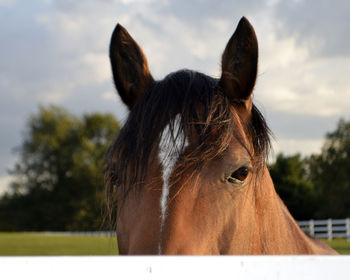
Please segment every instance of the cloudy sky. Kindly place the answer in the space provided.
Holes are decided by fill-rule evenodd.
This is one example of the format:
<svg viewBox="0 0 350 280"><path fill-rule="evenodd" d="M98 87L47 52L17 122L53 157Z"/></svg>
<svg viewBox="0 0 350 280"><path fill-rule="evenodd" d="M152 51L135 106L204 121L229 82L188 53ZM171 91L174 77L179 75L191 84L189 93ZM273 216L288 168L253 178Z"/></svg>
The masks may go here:
<svg viewBox="0 0 350 280"><path fill-rule="evenodd" d="M110 36L117 22L122 24L143 48L154 77L160 79L169 72L184 68L194 69L218 77L220 76L220 59L222 51L241 17L246 16L255 28L259 42L260 52L259 77L255 91L255 102L265 115L276 137L274 144L275 153L281 151L287 154L300 153L305 155L319 151L326 132L334 130L340 117L350 118L350 35L350 1L344 0L307 0L247 0L243 1L225 0L216 1L204 0L38 0L0 0L0 132L0 188L5 186L9 179L7 171L17 160L12 148L20 145L29 115L38 112L38 105L53 104L63 106L77 114L96 111L112 112L121 120L126 118L127 112L114 91L108 58L108 47Z"/></svg>

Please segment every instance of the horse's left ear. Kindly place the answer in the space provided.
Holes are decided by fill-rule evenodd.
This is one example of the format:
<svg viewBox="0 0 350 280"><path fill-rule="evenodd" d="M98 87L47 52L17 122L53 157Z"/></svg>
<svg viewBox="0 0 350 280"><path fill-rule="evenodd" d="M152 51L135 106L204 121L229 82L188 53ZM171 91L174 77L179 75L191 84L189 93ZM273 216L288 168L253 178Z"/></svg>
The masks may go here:
<svg viewBox="0 0 350 280"><path fill-rule="evenodd" d="M154 81L150 73L145 55L144 55L142 50L129 34L124 27L118 24L113 32L110 45L110 59L115 85L122 100L128 107L130 110L136 104L147 89Z"/></svg>
<svg viewBox="0 0 350 280"><path fill-rule="evenodd" d="M251 103L250 97L254 87L257 75L258 53L258 44L254 29L247 19L244 16L240 21L234 33L228 43L222 56L222 75L220 79L220 85L227 96L233 101L245 101L245 103Z"/></svg>

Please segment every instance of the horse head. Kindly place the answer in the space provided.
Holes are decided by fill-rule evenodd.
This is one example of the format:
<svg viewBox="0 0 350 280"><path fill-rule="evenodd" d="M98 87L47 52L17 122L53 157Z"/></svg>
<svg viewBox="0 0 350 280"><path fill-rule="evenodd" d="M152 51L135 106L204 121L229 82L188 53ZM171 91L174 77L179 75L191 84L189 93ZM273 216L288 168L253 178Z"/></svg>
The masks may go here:
<svg viewBox="0 0 350 280"><path fill-rule="evenodd" d="M306 245L287 245L287 241L298 236L306 242L307 238L298 227L276 193L265 162L270 149L269 130L263 117L253 102L252 95L257 76L258 62L258 45L255 31L246 18L242 18L224 50L221 63L222 69L221 77L217 79L195 71L183 70L171 73L161 80L155 81L151 75L145 55L140 47L119 23L113 33L110 46L110 58L115 85L122 100L130 111L128 118L118 137L111 146L106 158L106 191L110 207L114 207L113 201L118 198L116 222L119 249L121 254L224 254L299 253Z"/></svg>

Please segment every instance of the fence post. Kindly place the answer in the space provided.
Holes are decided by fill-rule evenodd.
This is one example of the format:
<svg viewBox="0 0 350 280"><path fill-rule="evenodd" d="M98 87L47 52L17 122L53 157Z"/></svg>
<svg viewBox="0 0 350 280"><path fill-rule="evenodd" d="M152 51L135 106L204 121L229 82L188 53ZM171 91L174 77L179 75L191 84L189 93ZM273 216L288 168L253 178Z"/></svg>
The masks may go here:
<svg viewBox="0 0 350 280"><path fill-rule="evenodd" d="M346 234L347 242L350 242L350 218L346 218Z"/></svg>
<svg viewBox="0 0 350 280"><path fill-rule="evenodd" d="M332 235L332 219L328 219L327 227L328 231L328 240L332 240L333 236Z"/></svg>
<svg viewBox="0 0 350 280"><path fill-rule="evenodd" d="M311 237L315 237L314 224L314 220L312 219L310 220L309 221L309 233Z"/></svg>

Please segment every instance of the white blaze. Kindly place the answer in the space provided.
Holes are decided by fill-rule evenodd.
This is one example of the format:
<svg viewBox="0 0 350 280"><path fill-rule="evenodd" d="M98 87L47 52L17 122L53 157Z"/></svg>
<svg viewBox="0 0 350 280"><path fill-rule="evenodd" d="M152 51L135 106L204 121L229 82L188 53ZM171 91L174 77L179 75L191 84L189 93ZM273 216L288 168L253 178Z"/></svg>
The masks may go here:
<svg viewBox="0 0 350 280"><path fill-rule="evenodd" d="M178 133L180 126L181 119L179 115L177 115L174 120L173 130L174 136L171 132L170 125L168 124L163 131L162 134L159 145L159 157L162 168L163 185L161 198L160 200L161 216L161 220L160 231L162 232L163 227L166 215L167 202L169 193L169 180L173 170L177 162L179 157L183 151L181 149L186 147L188 144L187 139L185 140L185 136L182 132ZM161 253L160 243L159 245L159 253ZM184 142L185 141L184 147L182 146ZM176 139L173 138L176 137Z"/></svg>

